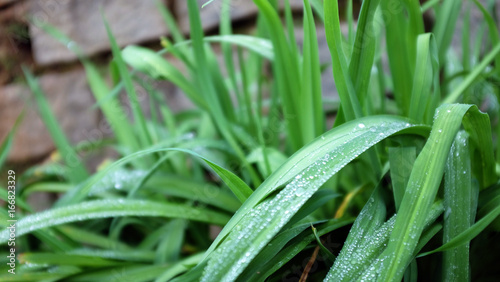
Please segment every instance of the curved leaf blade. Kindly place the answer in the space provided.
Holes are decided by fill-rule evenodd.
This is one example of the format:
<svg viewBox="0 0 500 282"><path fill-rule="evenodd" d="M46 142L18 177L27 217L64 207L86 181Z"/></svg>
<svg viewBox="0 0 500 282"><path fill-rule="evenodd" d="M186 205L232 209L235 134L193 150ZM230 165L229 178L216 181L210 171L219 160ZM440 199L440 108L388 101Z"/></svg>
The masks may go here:
<svg viewBox="0 0 500 282"><path fill-rule="evenodd" d="M54 209L47 211L27 216L17 222L16 227L16 234L19 236L41 229L58 225L92 219L101 218L132 216L144 216L157 217L180 218L209 223L224 225L229 219L227 215L205 209L201 209L183 205L168 203L160 203L151 201L137 200L124 200L102 200L90 201ZM0 244L6 243L9 238L9 230L3 230L0 234Z"/></svg>
<svg viewBox="0 0 500 282"><path fill-rule="evenodd" d="M245 268L259 252L279 231L293 216L299 209L329 178L362 153L380 141L389 136L407 129L417 128L405 119L396 117L382 116L361 119L347 123L332 130L303 148L293 156L261 185L244 204L215 241L211 249L227 236L209 260L201 281L230 281L236 279ZM264 200L265 196L282 186L286 185L275 197Z"/></svg>

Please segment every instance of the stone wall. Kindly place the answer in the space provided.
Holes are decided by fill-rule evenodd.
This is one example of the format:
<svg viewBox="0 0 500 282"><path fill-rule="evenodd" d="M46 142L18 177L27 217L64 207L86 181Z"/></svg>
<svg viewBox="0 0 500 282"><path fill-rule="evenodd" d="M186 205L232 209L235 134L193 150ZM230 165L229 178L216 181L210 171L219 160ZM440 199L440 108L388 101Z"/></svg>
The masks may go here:
<svg viewBox="0 0 500 282"><path fill-rule="evenodd" d="M0 120L0 142L6 137L23 108L27 113L15 137L14 145L7 161L14 163L27 163L44 159L54 150L54 146L33 104L30 91L23 81L21 65L26 65L35 73L63 128L73 143L89 139L90 134L103 119L99 111L89 109L95 102L87 84L83 69L74 53L34 25L33 22L48 23L56 27L71 38L80 46L84 54L103 66L110 61L110 47L103 23L100 10L105 16L120 46L131 44L142 44L159 49L159 37L170 35L154 0L87 0L83 1L71 0L0 0ZM253 25L257 10L251 0L231 0L231 17L236 27L248 31ZM216 33L221 10L221 1L217 0L201 10L203 27L207 33ZM188 33L189 28L186 0L160 0L165 4L175 17L184 33ZM189 101L169 83L162 83L158 85L168 98L175 111L189 106ZM330 60L323 27L318 27L318 38L321 60L324 64ZM323 74L325 95L335 95L335 90L330 69ZM302 8L302 0L290 0L293 9L299 13ZM301 30L297 31L297 39L301 39ZM207 0L198 0L200 6ZM496 12L500 17L500 4ZM480 22L481 16L476 15Z"/></svg>
<svg viewBox="0 0 500 282"><path fill-rule="evenodd" d="M129 1L117 0L0 0L0 120L0 141L4 139L13 126L17 118L24 109L26 113L14 139L14 144L8 159L10 163L27 163L43 160L54 150L54 145L38 114L29 89L23 81L22 65L28 66L37 76L51 106L63 129L73 144L91 138L93 129L97 128L102 116L98 111L90 109L95 102L87 84L84 71L76 55L63 45L39 28L35 23L47 23L56 27L77 43L85 55L104 67L111 57L109 43L102 19L101 11L105 16L119 45L123 47L130 44L145 44L154 48L159 48L159 37L170 35L154 0ZM245 0L233 0L231 4L231 17L235 25L251 25L257 11L253 2ZM222 7L219 0L201 10L203 27L207 33L216 32ZM162 0L174 16L185 34L189 32L186 1ZM168 83L159 83L159 87L168 97L168 101L174 110L179 110L187 107L191 104L183 94ZM292 8L299 11L302 7L302 0L291 0ZM200 6L207 1L199 0Z"/></svg>

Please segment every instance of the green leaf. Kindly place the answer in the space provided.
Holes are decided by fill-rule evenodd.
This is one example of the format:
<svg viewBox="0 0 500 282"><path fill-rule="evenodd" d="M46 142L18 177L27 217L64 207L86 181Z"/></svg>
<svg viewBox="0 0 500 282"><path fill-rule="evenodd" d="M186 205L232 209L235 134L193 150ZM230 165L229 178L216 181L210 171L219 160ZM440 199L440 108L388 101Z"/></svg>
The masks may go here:
<svg viewBox="0 0 500 282"><path fill-rule="evenodd" d="M111 30L107 21L103 14L103 19L106 30L111 46L112 54L121 77L124 83L125 88L129 99L134 119L136 123L137 129L139 133L139 138L143 146L150 146L152 143L152 139L148 130L146 126L145 116L141 108L139 101L132 79L131 75L128 70L122 56L122 53L114 36L113 35Z"/></svg>
<svg viewBox="0 0 500 282"><path fill-rule="evenodd" d="M240 207L241 203L232 193L210 184L174 176L156 176L146 182L143 190L148 191L153 191L165 195L183 198L207 204L231 212L235 212Z"/></svg>
<svg viewBox="0 0 500 282"><path fill-rule="evenodd" d="M265 281L265 279L275 272L300 253L305 248L315 240L316 236L306 231L298 235L278 253L270 260L269 260L250 277L247 281ZM353 219L346 218L348 219L336 219L330 220L317 226L317 236L323 236L335 230L352 223ZM252 264L256 263L257 259L256 258L240 277L243 277L247 271L252 269ZM282 237L279 235L269 244L275 244L274 242L278 243ZM337 241L333 240L328 242L330 246L337 247ZM294 229L288 229L280 234L284 234Z"/></svg>
<svg viewBox="0 0 500 282"><path fill-rule="evenodd" d="M175 219L168 223L168 228L164 234L163 238L158 247L156 251L156 257L155 264L171 263L175 262L179 259L182 249L183 244L186 225L186 221L179 219Z"/></svg>
<svg viewBox="0 0 500 282"><path fill-rule="evenodd" d="M363 208L353 225L338 257L326 277L324 281L353 281L357 279L368 279L362 275L365 273L382 251L384 246L388 240L395 223L396 217L394 216L385 223L386 213L386 207L380 195L380 189L377 188Z"/></svg>
<svg viewBox="0 0 500 282"><path fill-rule="evenodd" d="M498 217L500 216L500 206L498 203L494 203L496 207L492 210L486 215L474 224L468 229L462 232L449 241L445 244L438 248L431 251L420 254L418 257L421 257L438 252L450 250L462 246L466 244L473 239L480 233L492 222ZM498 202L498 199L491 200Z"/></svg>
<svg viewBox="0 0 500 282"><path fill-rule="evenodd" d="M122 264L122 262L109 260L93 256L91 260L89 256L70 254L44 253L24 253L19 256L19 261L24 264L65 265L83 266L92 267L99 267L112 266Z"/></svg>
<svg viewBox="0 0 500 282"><path fill-rule="evenodd" d="M12 128L7 135L0 146L0 168L2 167L7 158L12 146L14 137L16 131L23 119L24 117L25 111L23 108L23 110L16 119Z"/></svg>
<svg viewBox="0 0 500 282"><path fill-rule="evenodd" d="M436 20L433 30L433 34L436 36L436 40L439 51L439 59L442 66L445 59L445 55L448 50L452 40L455 28L456 22L460 13L460 9L463 1L448 0L444 0L437 11Z"/></svg>
<svg viewBox="0 0 500 282"><path fill-rule="evenodd" d="M338 6L338 0L325 0L324 6L325 12L325 28L326 36L332 59L334 77L341 101L343 112L345 116L345 120L349 121L362 116L360 102L356 94L354 86L348 69L346 57L342 45L342 37L340 25Z"/></svg>
<svg viewBox="0 0 500 282"><path fill-rule="evenodd" d="M479 78L482 74L484 70L488 67L490 63L498 57L500 53L500 43L497 43L491 50L483 59L479 64L472 69L472 70L460 84L449 94L446 97L443 101L443 103L452 103L456 102L460 95L475 82L475 80Z"/></svg>
<svg viewBox="0 0 500 282"><path fill-rule="evenodd" d="M84 180L88 177L88 173L76 152L71 145L65 135L51 109L38 83L31 73L27 68L23 67L23 70L29 85L35 97L36 102L38 106L41 117L45 124L59 152L68 168L68 179L73 183L78 183Z"/></svg>
<svg viewBox="0 0 500 282"><path fill-rule="evenodd" d="M224 225L229 219L226 215L206 209L196 208L184 205L168 203L160 203L151 201L137 200L98 200L85 202L78 204L57 208L27 216L18 221L16 225L16 235L20 236L33 231L53 226L69 223L100 218L132 216L143 216L158 217L181 218L221 225ZM9 230L3 230L0 234L0 244L6 243L9 237Z"/></svg>
<svg viewBox="0 0 500 282"><path fill-rule="evenodd" d="M368 88L375 54L376 38L372 32L374 28L373 24L375 12L379 5L380 0L367 0L362 3L360 14L358 20L355 41L353 42L351 59L349 65L349 73L354 85L355 92L359 98L360 104L365 105L368 94ZM348 2L352 5L351 1Z"/></svg>
<svg viewBox="0 0 500 282"><path fill-rule="evenodd" d="M291 218L299 209L316 191L325 182L339 170L359 155L381 140L393 134L407 129L417 134L419 128L409 124L403 119L392 117L385 116L365 118L347 123L332 130L300 150L295 154L260 186L244 204L223 230L207 252L208 257L216 246L218 250L210 257L202 279L213 280L235 279L258 253L272 238ZM265 200L266 196L284 186L286 186L275 196ZM224 266L217 262L224 257ZM244 241L237 239L243 236L247 239Z"/></svg>
<svg viewBox="0 0 500 282"><path fill-rule="evenodd" d="M205 109L207 108L207 104L199 95L191 82L175 67L157 53L146 48L137 46L129 45L122 52L122 54L124 61L135 69L145 73L156 79L167 79L176 85L198 106Z"/></svg>
<svg viewBox="0 0 500 282"><path fill-rule="evenodd" d="M253 0L260 12L265 27L272 43L275 55L273 70L277 92L282 103L282 109L285 116L289 116L296 121L301 117L300 112L301 88L302 90L298 61L298 53L295 42L292 44L288 41L278 13L269 1L261 0ZM302 137L302 123L287 122L285 125L289 141L288 143L293 152L303 146ZM294 35L290 33L290 14L288 11L288 31L289 35ZM279 98L276 95L275 99Z"/></svg>
<svg viewBox="0 0 500 282"><path fill-rule="evenodd" d="M443 105L437 110L432 132L425 146L415 162L397 217L394 229L386 249L381 255L382 259L375 267L378 271L378 278L384 281L400 281L406 268L414 257L412 255L418 241L414 239L420 236L424 228L424 223L441 182L447 157L453 141L463 119L470 120L487 118L486 114L481 114L475 106L454 104L456 105ZM484 141L491 142L491 138Z"/></svg>
<svg viewBox="0 0 500 282"><path fill-rule="evenodd" d="M470 159L467 133L461 131L457 135L450 151L445 171L444 199L445 209L443 233L443 243L446 243L453 238L470 227L472 223L471 209L472 197L471 163ZM444 252L443 257L443 279L447 281L463 281L468 280L470 276L469 253L469 245L464 245L457 248Z"/></svg>
<svg viewBox="0 0 500 282"><path fill-rule="evenodd" d="M390 172L393 189L394 199L396 210L399 210L400 205L404 195L406 188L416 157L416 147L390 147L389 152Z"/></svg>
<svg viewBox="0 0 500 282"><path fill-rule="evenodd" d="M11 273L0 275L0 281L17 281L21 282L30 281L55 281L60 280L80 272L83 270L79 267L69 266L62 266L60 267L56 267L52 268L50 272L45 270L41 272L16 271L16 274L12 275Z"/></svg>
<svg viewBox="0 0 500 282"><path fill-rule="evenodd" d="M159 275L155 281L156 282L168 281L178 275L188 270L188 265L193 265L199 262L204 254L199 254L193 255L183 260L182 260L175 264L168 267L168 269L164 271L161 275Z"/></svg>
<svg viewBox="0 0 500 282"><path fill-rule="evenodd" d="M413 71L412 66L414 63L412 60L412 54L410 54L410 42L416 39L417 34L410 34L407 30L409 25L405 16L405 1L401 0L393 1L381 1L381 10L390 16L384 16L387 52L393 86L393 91L397 105L397 111L401 114L407 116L409 111L410 101L410 95L412 88ZM404 40L411 35L416 36L410 41Z"/></svg>
<svg viewBox="0 0 500 282"><path fill-rule="evenodd" d="M439 87L439 62L438 53L434 37L429 33L418 35L417 42L417 55L416 64L413 82L413 87L411 96L409 117L418 122L425 123L432 123L431 119L439 101L440 96Z"/></svg>
<svg viewBox="0 0 500 282"><path fill-rule="evenodd" d="M302 123L302 135L304 144L308 143L325 131L325 119L323 111L322 100L321 75L316 27L311 7L308 0L304 0L304 34L303 51L302 74L303 84L302 82L301 108L302 116L300 120Z"/></svg>
<svg viewBox="0 0 500 282"><path fill-rule="evenodd" d="M79 281L83 282L94 281L101 281L118 282L130 280L136 282L144 282L153 280L166 270L164 269L169 267L169 265L148 265L138 264L136 265L130 265L120 266L112 268L105 268L101 270L95 271L84 271L80 274L71 277L70 281Z"/></svg>

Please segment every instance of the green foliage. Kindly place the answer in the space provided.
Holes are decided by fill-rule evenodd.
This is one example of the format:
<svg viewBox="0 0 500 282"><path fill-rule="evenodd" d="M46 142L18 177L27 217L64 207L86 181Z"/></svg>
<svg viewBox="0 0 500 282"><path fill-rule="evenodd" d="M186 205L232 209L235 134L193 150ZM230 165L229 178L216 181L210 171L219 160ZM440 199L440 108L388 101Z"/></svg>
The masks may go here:
<svg viewBox="0 0 500 282"><path fill-rule="evenodd" d="M104 21L114 56L108 67L102 69L82 54L70 39L47 24L41 28L76 52L85 67L89 85L115 136L92 147L109 146L121 154L117 160L107 160L90 176L82 161L87 152L69 144L31 72L24 72L42 117L53 138L60 157L22 173L17 183L17 243L19 265L16 276L0 274L1 281L125 281L279 281L286 279L320 281L414 281L440 277L445 281L492 280L495 263L481 262L499 244L488 239L499 232L500 195L499 113L479 111L486 100L493 105L489 109L499 109L500 42L494 18L477 0L466 7L478 9L484 17L489 38L464 31L462 59L458 61L450 44L462 1L429 1L420 8L417 1L364 0L354 29L353 1L347 1L347 34L342 33L338 0L303 0L303 46L296 46L294 14L285 0L283 22L277 1L253 0L258 9L257 28L252 36L232 33L229 0L222 1L220 35L204 36L198 1L188 0L191 39L186 40L169 11L158 0L157 5L173 38L163 38L160 52L133 45L120 50L109 25ZM178 86L195 107L176 114L154 84L164 79ZM321 75L326 63L331 67L339 98L333 109L323 95ZM36 213L26 200L34 192L61 193L51 209ZM317 26L324 23L331 60L320 62ZM422 13L430 10L437 16L432 32L425 33ZM0 165L4 162L13 141L14 128L0 147ZM132 116L116 96L124 89ZM10 234L4 227L0 233L0 244L6 245ZM213 46L221 45L223 63L218 62ZM141 109L141 102L150 102L150 115ZM142 86L148 94L144 97L137 94L136 85ZM2 223L9 217L6 208L0 208ZM334 127L326 128L329 117L335 117ZM485 50L471 48L469 40ZM109 72L112 85L102 77ZM7 201L8 193L1 192L0 197ZM386 57L390 72L383 69ZM6 274L5 262L0 267Z"/></svg>

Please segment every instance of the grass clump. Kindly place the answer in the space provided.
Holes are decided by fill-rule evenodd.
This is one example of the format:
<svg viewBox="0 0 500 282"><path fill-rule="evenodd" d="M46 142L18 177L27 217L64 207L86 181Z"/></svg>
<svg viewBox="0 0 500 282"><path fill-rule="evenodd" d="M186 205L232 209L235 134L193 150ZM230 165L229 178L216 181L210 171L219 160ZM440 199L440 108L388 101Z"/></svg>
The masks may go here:
<svg viewBox="0 0 500 282"><path fill-rule="evenodd" d="M489 109L499 109L500 43L494 19L478 1L430 1L421 7L418 2L364 0L355 30L351 12L348 16L349 33L342 34L337 0L304 1L303 46L296 46L293 16L288 0L284 2L284 25L277 10L278 1L253 0L259 10L255 35L232 34L228 0L224 0L219 36L204 36L197 1L189 0L190 40L184 39L168 10L158 5L174 37L162 40L163 50L158 52L133 45L120 50L106 21L114 58L109 67L114 84L106 84L97 68L87 59L81 56L92 92L115 134L113 140L97 144L114 148L122 155L89 176L80 158L79 146L71 147L57 124L33 75L25 73L45 122L56 144L62 160L38 166L26 172L18 183L19 215L17 230L20 267L16 276L0 275L4 281L124 281L278 281L291 279L303 281L413 281L437 278L447 281L493 279L495 258L489 250L499 248L493 239L499 232L497 218L500 213L498 177L500 125L497 112L482 113L477 105L486 100L495 103ZM465 30L462 59L456 57L450 42L461 5L481 10L486 23L481 29L491 37L476 36ZM330 104L323 96L316 25L324 23L339 101ZM181 89L196 108L176 114L154 86L156 80L168 80ZM62 194L51 209L35 214L24 201L35 190ZM134 83L147 89L152 111L147 116L141 108ZM117 96L124 89L134 118L127 118ZM423 11L435 13L435 26L426 33L423 20ZM220 43L227 76L221 69L211 45ZM71 40L48 25L42 27L66 45ZM4 159L12 142L10 136L1 147L0 160ZM165 53L183 64L182 70L164 57ZM9 234L5 229L0 232L0 243L5 245ZM335 114L334 128L328 128L326 119ZM384 58L388 59L388 71L384 67ZM352 11L352 1L348 1L348 11ZM4 220L8 211L1 207Z"/></svg>

